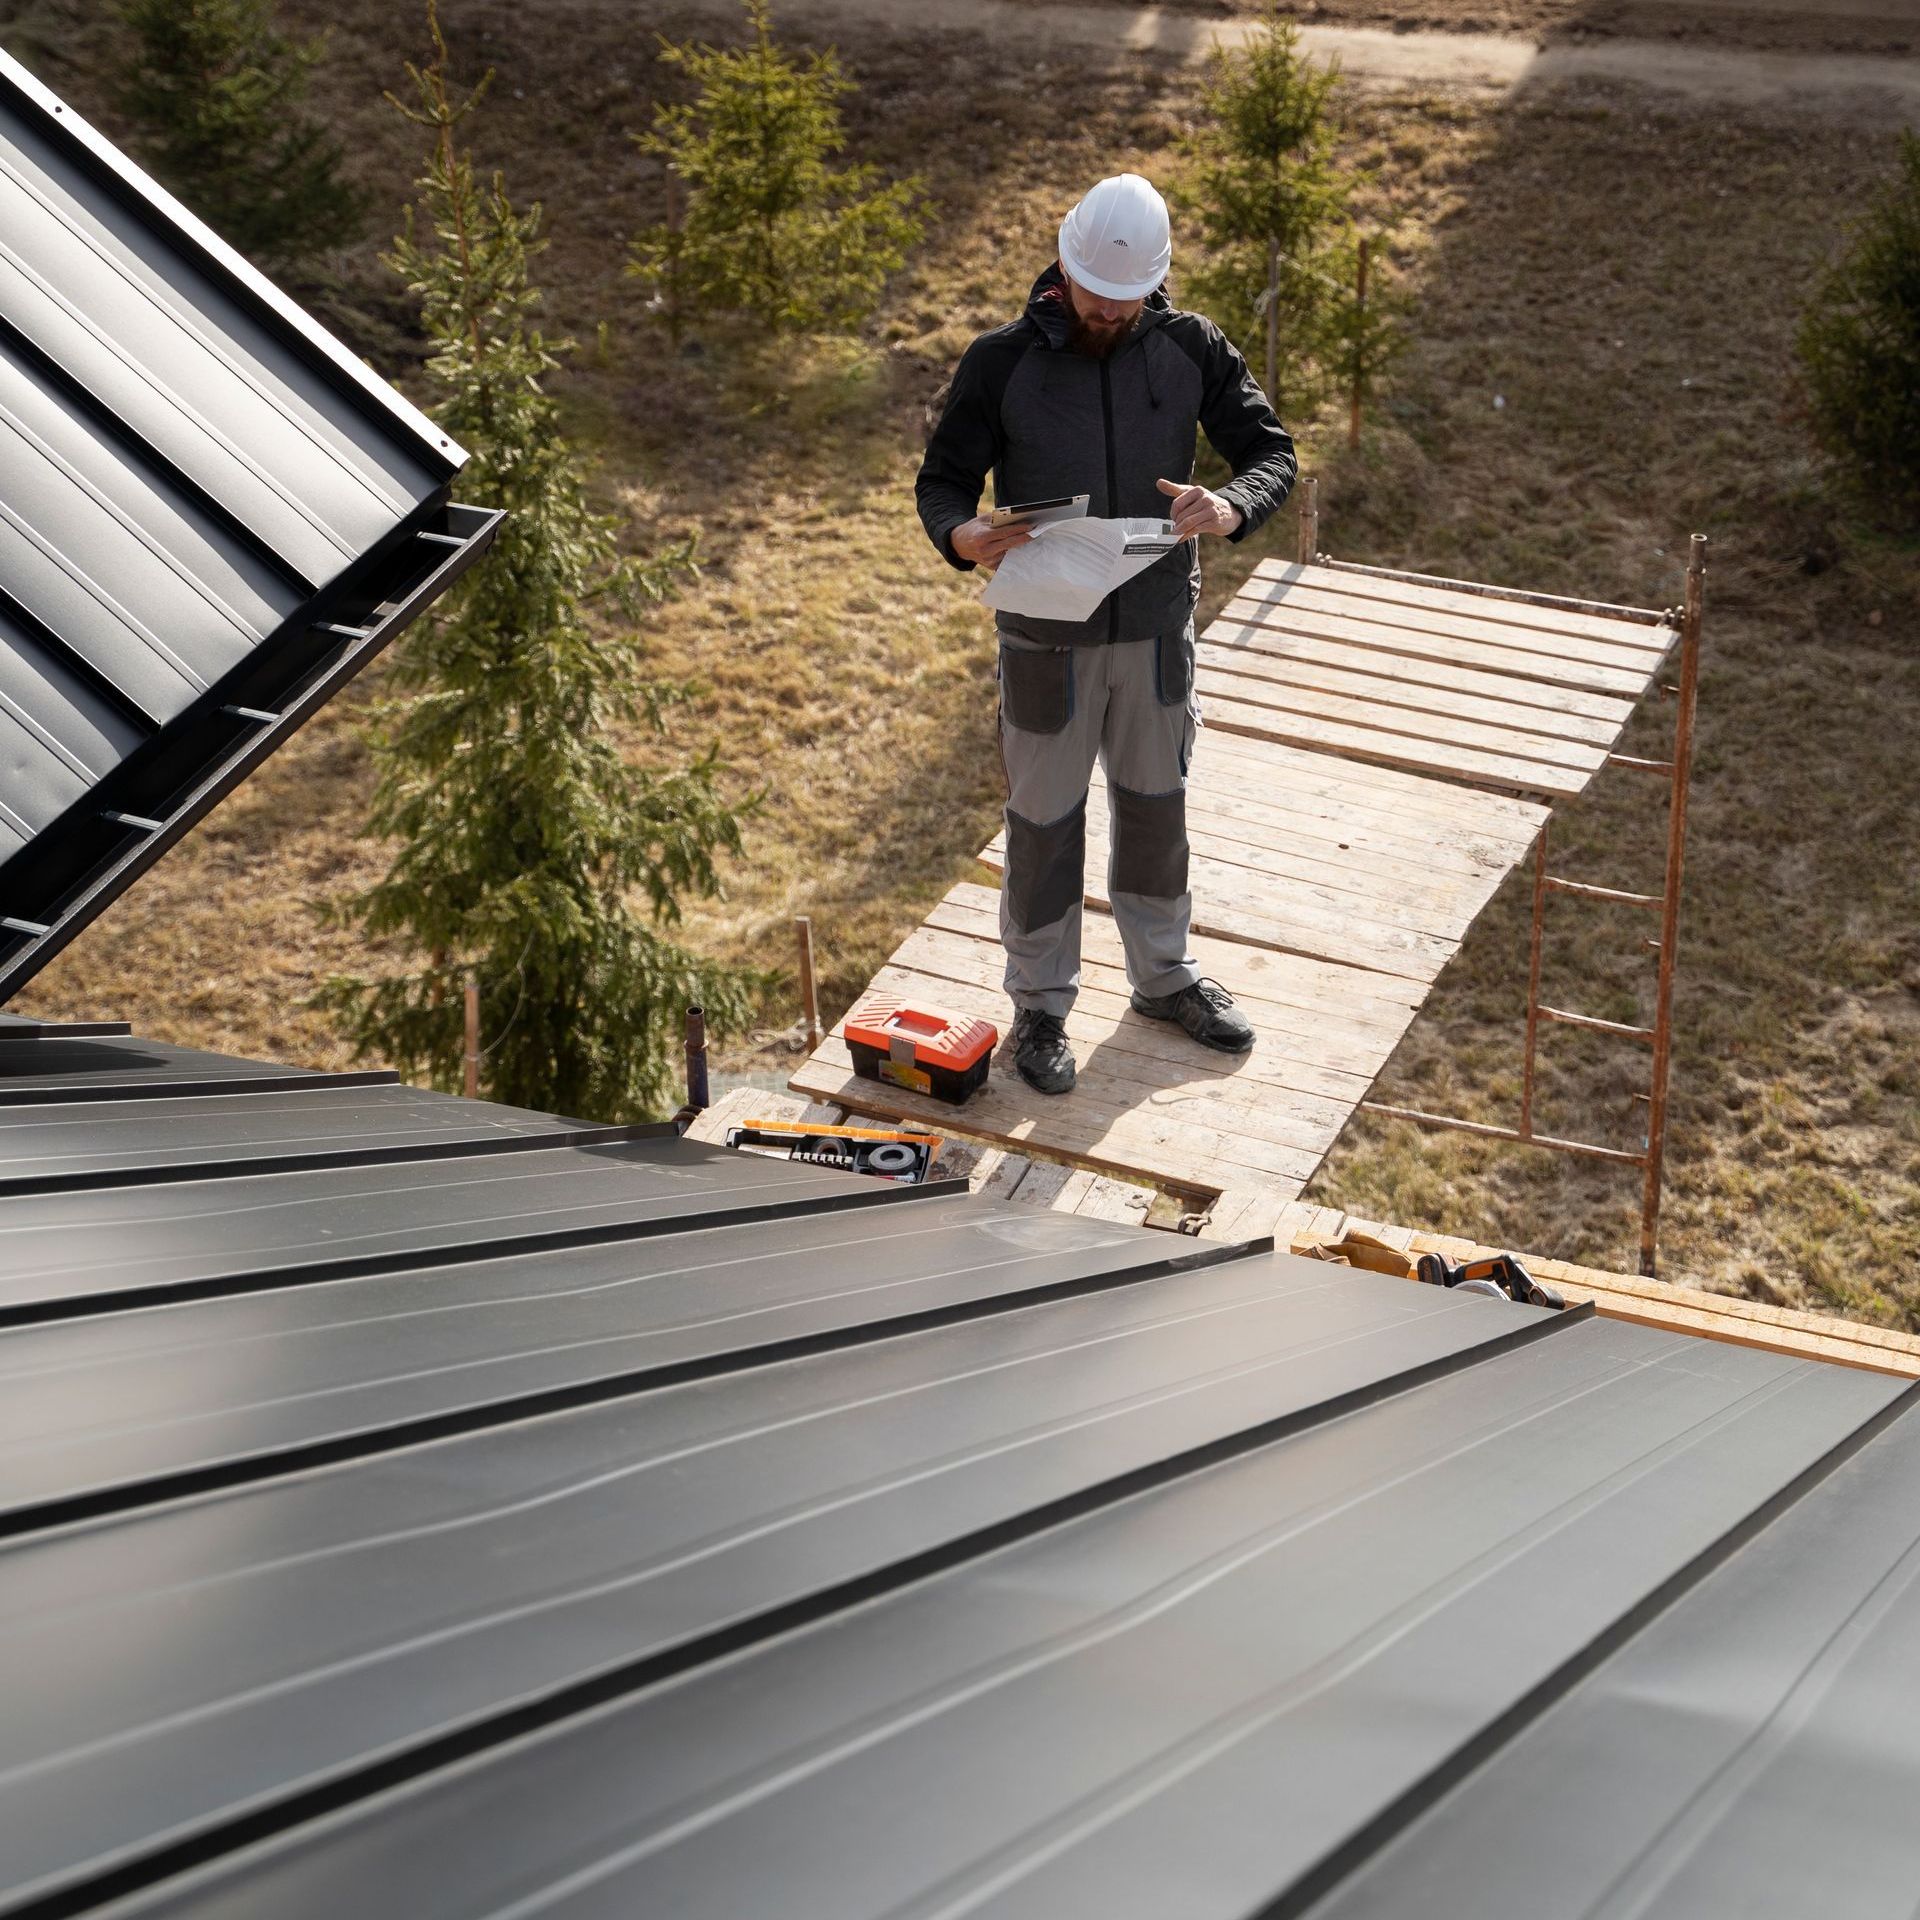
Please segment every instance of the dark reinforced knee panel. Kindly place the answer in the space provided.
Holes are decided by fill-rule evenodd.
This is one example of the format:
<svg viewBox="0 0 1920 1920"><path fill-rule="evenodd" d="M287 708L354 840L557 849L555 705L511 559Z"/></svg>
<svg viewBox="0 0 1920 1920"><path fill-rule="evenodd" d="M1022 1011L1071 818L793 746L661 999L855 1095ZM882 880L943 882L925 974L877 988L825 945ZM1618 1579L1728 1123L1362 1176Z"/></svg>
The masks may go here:
<svg viewBox="0 0 1920 1920"><path fill-rule="evenodd" d="M1111 882L1112 890L1161 899L1174 899L1188 892L1189 850L1185 819L1185 792L1183 788L1152 794L1137 793L1108 781L1113 843Z"/></svg>
<svg viewBox="0 0 1920 1920"><path fill-rule="evenodd" d="M1010 919L1015 930L1027 934L1054 924L1082 900L1084 889L1085 843L1085 801L1050 824L1037 824L1008 809L1006 882Z"/></svg>

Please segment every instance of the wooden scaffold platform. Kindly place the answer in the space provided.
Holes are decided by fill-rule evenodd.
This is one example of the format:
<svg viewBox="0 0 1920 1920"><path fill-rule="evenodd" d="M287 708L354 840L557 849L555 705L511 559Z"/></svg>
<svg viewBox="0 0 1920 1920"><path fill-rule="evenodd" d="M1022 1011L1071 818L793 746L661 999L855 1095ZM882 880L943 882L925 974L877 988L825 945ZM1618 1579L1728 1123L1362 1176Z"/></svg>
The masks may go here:
<svg viewBox="0 0 1920 1920"><path fill-rule="evenodd" d="M1684 831L1684 737L1670 762L1633 761L1615 751L1621 731L1692 620L1683 666L1682 733L1690 731L1698 626L1698 546L1683 613L1599 605L1354 566L1318 555L1311 503L1302 516L1302 561L1264 561L1198 641L1197 684L1205 719L1188 784L1194 950L1201 967L1245 1005L1258 1037L1245 1057L1214 1056L1129 1008L1120 944L1105 899L1108 805L1098 773L1089 799L1083 983L1067 1028L1080 1065L1074 1093L1049 1100L1024 1087L1004 1042L987 1087L958 1109L856 1074L839 1030L827 1035L790 1082L795 1091L863 1117L925 1124L947 1135L1168 1194L1176 1211L1255 1234L1274 1230L1369 1092L1440 973L1500 884L1532 853L1537 853L1535 951L1527 1013L1527 1097L1517 1130L1416 1113L1411 1118L1657 1166L1657 1125L1641 1156L1533 1134L1531 1061L1541 1018L1606 1025L1538 1006L1538 921L1546 896L1545 833L1550 807L1615 762L1669 775ZM958 884L889 959L874 983L1011 1028L992 887ZM1663 1114L1672 938L1662 950L1655 1095ZM1551 887L1677 909L1678 867L1670 854L1668 895L1622 895L1554 879ZM993 870L1005 867L1001 837L979 856Z"/></svg>

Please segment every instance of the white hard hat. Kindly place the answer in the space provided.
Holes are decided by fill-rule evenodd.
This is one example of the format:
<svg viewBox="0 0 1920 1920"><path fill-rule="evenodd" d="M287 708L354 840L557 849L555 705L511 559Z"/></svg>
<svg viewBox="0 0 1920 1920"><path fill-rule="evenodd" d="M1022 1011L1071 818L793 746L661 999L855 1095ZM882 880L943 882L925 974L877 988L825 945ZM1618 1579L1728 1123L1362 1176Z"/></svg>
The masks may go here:
<svg viewBox="0 0 1920 1920"><path fill-rule="evenodd" d="M1066 275L1098 296L1115 300L1135 300L1150 294L1168 274L1172 256L1168 210L1164 199L1142 175L1126 173L1099 181L1067 215L1059 232L1059 258Z"/></svg>

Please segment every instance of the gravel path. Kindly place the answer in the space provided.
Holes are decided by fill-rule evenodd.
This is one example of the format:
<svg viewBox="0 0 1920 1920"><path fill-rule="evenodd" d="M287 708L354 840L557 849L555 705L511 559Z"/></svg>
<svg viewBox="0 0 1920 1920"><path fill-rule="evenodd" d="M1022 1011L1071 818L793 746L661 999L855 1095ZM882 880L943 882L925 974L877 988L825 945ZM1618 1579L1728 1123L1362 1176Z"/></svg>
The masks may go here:
<svg viewBox="0 0 1920 1920"><path fill-rule="evenodd" d="M1900 121L1920 117L1920 59L1834 52L1780 52L1681 41L1616 38L1548 40L1508 34L1409 32L1376 27L1305 25L1301 39L1315 56L1337 59L1352 80L1381 85L1451 86L1503 92L1564 81L1625 82L1696 99ZM1159 52L1176 59L1201 59L1213 46L1238 44L1256 29L1251 21L1153 5L1103 4L1101 0L782 0L785 18L807 17L825 27L875 25L898 31L970 31L1062 52L1075 48ZM1807 4L1846 19L1857 0L1803 0ZM1701 0L1709 8L1766 7L1771 0ZM718 11L737 12L736 0L711 0Z"/></svg>

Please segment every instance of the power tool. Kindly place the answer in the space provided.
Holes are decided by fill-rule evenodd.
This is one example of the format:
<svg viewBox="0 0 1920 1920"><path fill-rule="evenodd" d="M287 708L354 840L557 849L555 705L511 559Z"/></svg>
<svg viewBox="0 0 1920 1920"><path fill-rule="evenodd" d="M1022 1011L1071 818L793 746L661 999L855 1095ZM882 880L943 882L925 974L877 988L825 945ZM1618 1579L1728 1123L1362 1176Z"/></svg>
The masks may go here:
<svg viewBox="0 0 1920 1920"><path fill-rule="evenodd" d="M1450 1262L1437 1253L1425 1253L1418 1257L1416 1278L1421 1282L1562 1311L1567 1302L1557 1290L1534 1278L1515 1255L1502 1252L1460 1262Z"/></svg>

